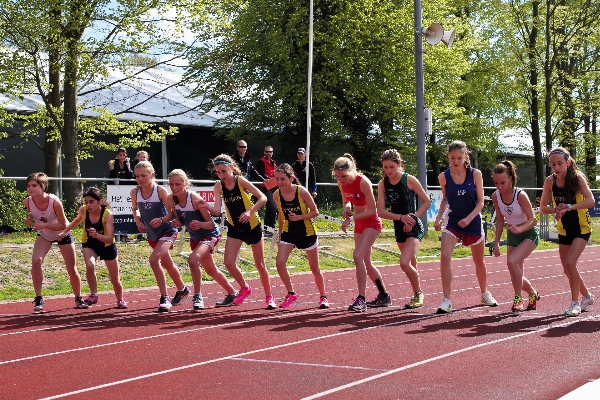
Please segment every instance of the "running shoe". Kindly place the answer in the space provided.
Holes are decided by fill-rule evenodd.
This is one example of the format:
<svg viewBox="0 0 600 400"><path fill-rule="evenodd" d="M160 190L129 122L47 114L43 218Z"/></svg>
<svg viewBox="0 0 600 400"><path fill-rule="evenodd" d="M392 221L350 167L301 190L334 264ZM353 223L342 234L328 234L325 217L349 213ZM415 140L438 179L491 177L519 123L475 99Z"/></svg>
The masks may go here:
<svg viewBox="0 0 600 400"><path fill-rule="evenodd" d="M534 293L529 295L529 302L527 306L527 310L536 310L537 306L537 301L539 301L540 297L541 297L538 292L536 292Z"/></svg>
<svg viewBox="0 0 600 400"><path fill-rule="evenodd" d="M354 301L352 305L349 306L349 310L357 313L364 312L367 310L367 304L365 300L360 297L357 297Z"/></svg>
<svg viewBox="0 0 600 400"><path fill-rule="evenodd" d="M91 294L85 299L85 303L89 306L90 306L97 303L98 301L98 295L96 294Z"/></svg>
<svg viewBox="0 0 600 400"><path fill-rule="evenodd" d="M392 301L391 296L387 295L387 297L384 297L380 294L378 294L376 298L372 301L368 302L366 302L366 305L371 308L378 307L388 307L392 305Z"/></svg>
<svg viewBox="0 0 600 400"><path fill-rule="evenodd" d="M120 309L124 309L128 308L128 303L123 299L121 299L117 301L117 308Z"/></svg>
<svg viewBox="0 0 600 400"><path fill-rule="evenodd" d="M412 299L409 303L405 304L405 308L408 309L413 309L417 308L422 307L424 300L424 295L421 291L415 293Z"/></svg>
<svg viewBox="0 0 600 400"><path fill-rule="evenodd" d="M587 293L589 297L582 296L582 299L580 303L581 311L586 311L587 307L593 304L594 302L594 297L591 293Z"/></svg>
<svg viewBox="0 0 600 400"><path fill-rule="evenodd" d="M194 310L197 310L204 309L204 303L202 294L198 293L195 293L192 300Z"/></svg>
<svg viewBox="0 0 600 400"><path fill-rule="evenodd" d="M452 305L450 300L446 298L444 298L441 304L438 309L437 308L436 314L445 314L452 313Z"/></svg>
<svg viewBox="0 0 600 400"><path fill-rule="evenodd" d="M44 307L44 300L42 296L36 296L34 299L33 303L34 305L33 311L42 311Z"/></svg>
<svg viewBox="0 0 600 400"><path fill-rule="evenodd" d="M297 300L299 296L296 294L290 294L288 293L284 299L284 301L280 304L280 308L286 309L289 308L290 305Z"/></svg>
<svg viewBox="0 0 600 400"><path fill-rule="evenodd" d="M182 290L178 290L172 300L171 303L173 306L177 306L181 304L182 300L187 297L190 293L189 287L185 286Z"/></svg>
<svg viewBox="0 0 600 400"><path fill-rule="evenodd" d="M326 309L330 308L330 306L328 300L326 296L321 296L319 302L319 308L322 309Z"/></svg>
<svg viewBox="0 0 600 400"><path fill-rule="evenodd" d="M81 309L85 309L89 308L89 305L81 298L83 297L76 297L75 300L75 304L76 308Z"/></svg>
<svg viewBox="0 0 600 400"><path fill-rule="evenodd" d="M511 310L514 313L519 313L524 311L525 309L525 305L521 296L516 295L513 300L513 304Z"/></svg>
<svg viewBox="0 0 600 400"><path fill-rule="evenodd" d="M171 301L170 301L168 296L161 296L160 298L158 312L168 312L172 305Z"/></svg>
<svg viewBox="0 0 600 400"><path fill-rule="evenodd" d="M241 305L247 296L251 294L252 293L252 289L250 286L246 286L241 288L234 300L235 305Z"/></svg>
<svg viewBox="0 0 600 400"><path fill-rule="evenodd" d="M266 296L266 306L267 310L272 310L277 308L277 306L274 300L274 298L271 294L271 296Z"/></svg>
<svg viewBox="0 0 600 400"><path fill-rule="evenodd" d="M221 302L217 302L216 305L218 307L227 307L231 306L235 304L234 301L236 297L238 294L237 290L234 294L228 294Z"/></svg>
<svg viewBox="0 0 600 400"><path fill-rule="evenodd" d="M487 291L481 294L481 303L487 306L493 307L498 306L497 302L489 291Z"/></svg>
<svg viewBox="0 0 600 400"><path fill-rule="evenodd" d="M581 313L581 309L580 304L578 301L572 301L570 307L565 311L565 315L568 317L573 317L577 316Z"/></svg>

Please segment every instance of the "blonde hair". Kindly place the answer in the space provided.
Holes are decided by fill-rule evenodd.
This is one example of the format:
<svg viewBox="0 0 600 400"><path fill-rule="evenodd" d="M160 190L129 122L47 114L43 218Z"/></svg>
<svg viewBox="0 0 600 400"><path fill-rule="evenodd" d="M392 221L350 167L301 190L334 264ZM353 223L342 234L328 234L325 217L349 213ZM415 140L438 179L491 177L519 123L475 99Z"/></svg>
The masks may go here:
<svg viewBox="0 0 600 400"><path fill-rule="evenodd" d="M345 153L343 156L338 158L334 163L332 174L333 177L336 177L335 170L345 172L350 175L356 175L357 173L356 164L354 158L349 153Z"/></svg>
<svg viewBox="0 0 600 400"><path fill-rule="evenodd" d="M187 175L183 170L179 169L174 169L168 174L168 178L174 177L178 177L183 181L187 191L191 185L191 183Z"/></svg>

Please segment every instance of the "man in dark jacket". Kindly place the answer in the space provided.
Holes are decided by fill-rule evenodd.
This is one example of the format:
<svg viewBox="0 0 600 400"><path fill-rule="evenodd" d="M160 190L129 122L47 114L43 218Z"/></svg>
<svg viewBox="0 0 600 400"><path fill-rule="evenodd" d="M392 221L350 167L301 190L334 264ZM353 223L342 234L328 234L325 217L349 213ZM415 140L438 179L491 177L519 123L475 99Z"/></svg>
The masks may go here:
<svg viewBox="0 0 600 400"><path fill-rule="evenodd" d="M298 160L293 163L292 166L295 175L303 186L306 185L306 150L303 148L299 148L297 151ZM310 191L314 199L317 195L316 175L314 167L312 163L309 163L308 167L309 173L309 179L307 191L308 190Z"/></svg>
<svg viewBox="0 0 600 400"><path fill-rule="evenodd" d="M258 173L250 160L251 154L247 152L247 144L244 140L240 140L237 145L237 152L231 155L234 161L236 162L240 169L243 177L251 181L254 180L260 181L264 181L266 179Z"/></svg>
<svg viewBox="0 0 600 400"><path fill-rule="evenodd" d="M264 156L258 160L256 167L257 172L267 179L259 188L265 194L267 198L264 221L265 227L274 228L277 217L277 207L273 198L273 194L277 187L268 188L270 187L268 180L270 179L275 177L276 162L272 158L273 154L273 150L272 146L266 146L264 149Z"/></svg>

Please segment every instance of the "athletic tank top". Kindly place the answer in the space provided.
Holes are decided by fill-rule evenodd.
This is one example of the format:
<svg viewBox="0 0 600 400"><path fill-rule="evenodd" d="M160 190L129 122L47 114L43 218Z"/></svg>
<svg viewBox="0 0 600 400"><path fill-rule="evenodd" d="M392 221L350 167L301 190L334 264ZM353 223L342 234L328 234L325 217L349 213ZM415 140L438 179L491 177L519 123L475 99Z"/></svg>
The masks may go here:
<svg viewBox="0 0 600 400"><path fill-rule="evenodd" d="M250 219L247 223L242 223L238 220L240 215L253 207L253 203L251 200L251 195L243 189L239 180L239 176L234 176L235 183L232 190L227 189L223 182L219 180L221 194L225 207L227 218L227 223L232 226L241 231L247 231L255 228L260 224L258 212L253 213Z"/></svg>
<svg viewBox="0 0 600 400"><path fill-rule="evenodd" d="M40 222L53 224L58 222L58 220L54 208L54 202L59 199L53 194L49 194L48 197L49 199L47 208L43 211L38 209L33 200L31 196L28 197L29 208L34 220ZM56 231L48 229L42 229L36 232L50 242L58 240L58 235L60 231Z"/></svg>
<svg viewBox="0 0 600 400"><path fill-rule="evenodd" d="M578 210L572 210L565 213L560 220L557 221L557 228L559 235L568 236L575 236L581 234L591 233L589 209L580 209ZM562 203L567 204L575 204L581 202L584 198L581 192L576 193L575 198L566 198L565 188L559 188L556 183L556 176L553 176L552 195L552 200L554 207L555 207Z"/></svg>
<svg viewBox="0 0 600 400"><path fill-rule="evenodd" d="M165 206L161 200L158 193L158 186L154 185L150 196L146 200L143 196L140 188L137 188L136 199L141 218L145 226L148 239L155 241L157 241L166 234L171 233L175 233L176 229L172 227L171 223L164 223L155 228L152 227L149 223L152 219L167 216L167 211Z"/></svg>
<svg viewBox="0 0 600 400"><path fill-rule="evenodd" d="M366 198L364 194L360 188L360 184L362 180L362 175L358 174L353 182L349 184L342 185L342 189L345 197L344 203L349 202L356 206L366 206Z"/></svg>
<svg viewBox="0 0 600 400"><path fill-rule="evenodd" d="M279 197L278 211L283 217L283 226L281 231L304 236L312 236L316 234L315 225L313 219L307 219L295 221L289 221L289 213L291 212L298 215L302 214L306 214L311 211L302 199L300 195L300 186L298 184L295 195L292 200L287 200L283 198L279 189L277 189L274 195Z"/></svg>
<svg viewBox="0 0 600 400"><path fill-rule="evenodd" d="M458 225L458 222L468 216L474 209L477 203L477 195L473 175L474 169L470 168L467 173L465 180L462 184L456 184L453 180L450 173L450 169L445 170L444 173L446 180L446 196L450 210L448 214L448 222L446 226L459 233L472 236L481 236L483 233L483 227L480 213L476 216L469 225L463 228Z"/></svg>
<svg viewBox="0 0 600 400"><path fill-rule="evenodd" d="M87 229L94 228L98 234L104 235L106 230L106 224L105 220L106 216L110 211L103 205L101 207L100 216L99 220L95 223L91 222L87 208L84 207L84 228L82 236L82 243L86 243L92 246L102 247L103 246L107 247L112 245L112 243L106 243L98 239L94 238L88 236ZM114 243L114 236L113 241Z"/></svg>
<svg viewBox="0 0 600 400"><path fill-rule="evenodd" d="M496 195L497 201L500 211L503 216L506 223L512 225L519 225L527 221L527 217L524 212L518 200L519 195L522 190L516 187L513 190L512 200L510 204L505 204L500 193L497 189L495 193Z"/></svg>
<svg viewBox="0 0 600 400"><path fill-rule="evenodd" d="M219 229L212 219L210 221L206 221L200 211L194 209L192 201L192 192L188 190L186 197L186 203L183 205L174 202L174 207L180 222L184 224L190 236L190 238L196 242L203 238L210 237L216 237L220 235ZM190 223L194 220L201 222L213 222L213 229L202 229L194 230L190 227Z"/></svg>
<svg viewBox="0 0 600 400"><path fill-rule="evenodd" d="M414 191L410 190L407 185L407 181L409 174L403 173L399 182L395 184L392 184L387 176L384 179L385 196L390 206L390 211L395 214L407 214L416 212L416 201L417 197ZM402 221L394 220L394 226L403 227L404 225Z"/></svg>

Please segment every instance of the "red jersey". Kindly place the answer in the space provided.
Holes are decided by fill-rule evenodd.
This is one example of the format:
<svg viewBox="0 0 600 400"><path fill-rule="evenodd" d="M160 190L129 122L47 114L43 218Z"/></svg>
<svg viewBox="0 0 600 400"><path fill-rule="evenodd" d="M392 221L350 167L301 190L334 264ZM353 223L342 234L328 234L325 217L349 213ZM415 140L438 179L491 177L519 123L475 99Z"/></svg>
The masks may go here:
<svg viewBox="0 0 600 400"><path fill-rule="evenodd" d="M350 184L343 184L342 188L345 198L343 203L350 202L355 206L366 206L366 198L360 187L362 179L362 175L358 174L355 180Z"/></svg>

